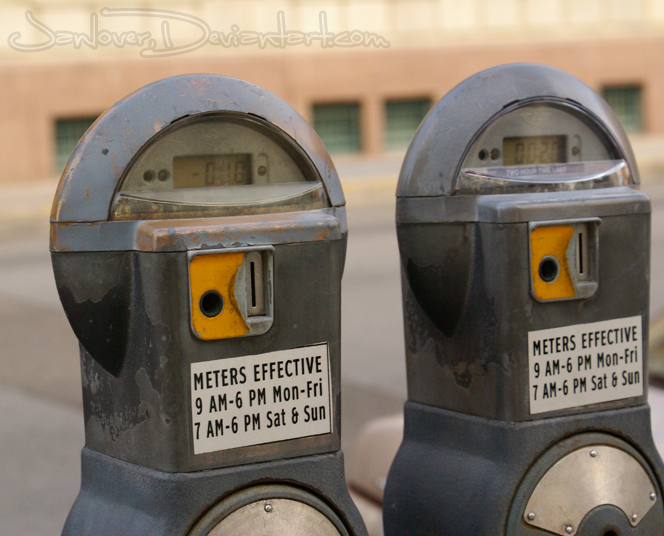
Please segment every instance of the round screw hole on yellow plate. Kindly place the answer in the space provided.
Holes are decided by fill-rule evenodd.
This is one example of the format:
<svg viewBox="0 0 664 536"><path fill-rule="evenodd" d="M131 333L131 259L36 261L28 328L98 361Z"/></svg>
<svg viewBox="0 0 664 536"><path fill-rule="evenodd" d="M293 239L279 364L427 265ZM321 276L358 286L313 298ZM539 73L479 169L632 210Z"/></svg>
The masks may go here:
<svg viewBox="0 0 664 536"><path fill-rule="evenodd" d="M199 308L204 315L211 318L220 314L223 309L224 303L223 297L215 290L209 290L202 295L199 301Z"/></svg>
<svg viewBox="0 0 664 536"><path fill-rule="evenodd" d="M541 279L545 282L549 283L553 282L557 279L560 270L560 266L556 258L551 256L545 256L541 261L539 267L539 275Z"/></svg>

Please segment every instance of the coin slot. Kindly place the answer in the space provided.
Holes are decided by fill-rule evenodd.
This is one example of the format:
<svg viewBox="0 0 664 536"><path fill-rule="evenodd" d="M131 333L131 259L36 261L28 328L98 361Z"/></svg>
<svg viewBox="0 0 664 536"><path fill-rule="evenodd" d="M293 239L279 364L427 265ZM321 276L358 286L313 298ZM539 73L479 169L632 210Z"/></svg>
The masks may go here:
<svg viewBox="0 0 664 536"><path fill-rule="evenodd" d="M260 252L256 251L247 253L245 261L247 284L247 316L260 316L265 315L266 310L265 295L265 280L264 275L265 271L264 264L264 257Z"/></svg>
<svg viewBox="0 0 664 536"><path fill-rule="evenodd" d="M211 318L220 314L223 309L224 301L222 296L215 290L209 290L202 295L199 301L199 307L202 313L207 317Z"/></svg>
<svg viewBox="0 0 664 536"><path fill-rule="evenodd" d="M250 268L251 290L251 305L254 309L256 306L256 289L255 272L256 272L255 268L256 262L250 262Z"/></svg>
<svg viewBox="0 0 664 536"><path fill-rule="evenodd" d="M577 271L578 281L586 281L590 279L589 248L591 242L589 234L589 226L586 224L577 224L576 229L577 236L576 245Z"/></svg>
<svg viewBox="0 0 664 536"><path fill-rule="evenodd" d="M550 283L554 282L557 278L559 273L560 267L558 261L555 257L550 256L546 256L541 260L539 268L539 275L541 279L545 282Z"/></svg>

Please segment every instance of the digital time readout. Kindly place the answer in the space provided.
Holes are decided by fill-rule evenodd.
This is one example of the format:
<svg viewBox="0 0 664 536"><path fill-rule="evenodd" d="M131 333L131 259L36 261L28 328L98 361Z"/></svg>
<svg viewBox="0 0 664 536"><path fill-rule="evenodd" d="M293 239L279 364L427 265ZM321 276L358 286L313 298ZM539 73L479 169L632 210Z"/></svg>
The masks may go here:
<svg viewBox="0 0 664 536"><path fill-rule="evenodd" d="M563 135L551 135L547 136L512 137L503 139L503 166L524 165L550 164L567 162L567 136Z"/></svg>
<svg viewBox="0 0 664 536"><path fill-rule="evenodd" d="M186 156L178 156L173 158L173 188L196 188L241 185L248 185L252 183L252 159L250 153L238 153L236 154L198 155Z"/></svg>

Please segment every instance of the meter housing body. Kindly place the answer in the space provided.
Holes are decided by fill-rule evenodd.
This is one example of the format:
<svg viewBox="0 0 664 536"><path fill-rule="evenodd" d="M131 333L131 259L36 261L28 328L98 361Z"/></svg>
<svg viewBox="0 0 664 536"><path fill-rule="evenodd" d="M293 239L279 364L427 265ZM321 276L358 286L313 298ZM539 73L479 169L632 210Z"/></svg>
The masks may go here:
<svg viewBox="0 0 664 536"><path fill-rule="evenodd" d="M398 183L396 219L401 262L408 387L404 440L389 473L385 494L384 520L386 535L447 533L456 535L649 534L662 531L664 520L661 491L662 463L652 441L647 396L647 348L649 316L650 200L638 190L638 171L627 137L608 105L589 87L560 70L533 64L511 64L483 71L455 87L431 110L419 128L407 152ZM607 494L611 479L601 480L606 472L635 486ZM587 502L574 501L574 490L583 489ZM637 505L629 500L639 489Z"/></svg>
<svg viewBox="0 0 664 536"><path fill-rule="evenodd" d="M63 306L80 344L86 445L83 451L81 491L62 534L230 534L226 518L251 535L257 504L278 533L289 519L293 529L310 519L325 518L330 534L363 534L365 530L345 487L340 440L340 291L347 236L344 196L334 166L315 131L286 103L254 84L218 75L190 75L166 79L146 86L115 104L94 123L74 150L58 187L51 218L51 250L56 282Z"/></svg>

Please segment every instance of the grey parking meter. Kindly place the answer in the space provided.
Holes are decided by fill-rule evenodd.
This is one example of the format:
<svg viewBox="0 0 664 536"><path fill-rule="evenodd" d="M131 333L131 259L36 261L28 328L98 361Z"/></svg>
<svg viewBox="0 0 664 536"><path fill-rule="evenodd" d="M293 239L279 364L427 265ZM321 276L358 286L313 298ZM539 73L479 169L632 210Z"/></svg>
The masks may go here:
<svg viewBox="0 0 664 536"><path fill-rule="evenodd" d="M64 528L63 535L262 535L281 534L363 535L366 531L346 489L340 442L340 291L347 236L344 197L336 171L315 131L286 103L256 85L217 75L192 75L166 79L144 87L109 108L86 133L69 160L55 198L51 221L51 249L56 282L65 312L80 343L86 444L82 454L82 487Z"/></svg>
<svg viewBox="0 0 664 536"><path fill-rule="evenodd" d="M424 119L407 152L398 184L396 220L401 262L408 384L404 440L389 473L384 500L385 535L514 535L609 536L663 534L662 462L653 444L647 400L647 365L649 296L650 201L636 189L640 179L630 145L614 114L597 94L574 77L553 68L528 63L496 67L473 76L449 92Z"/></svg>

